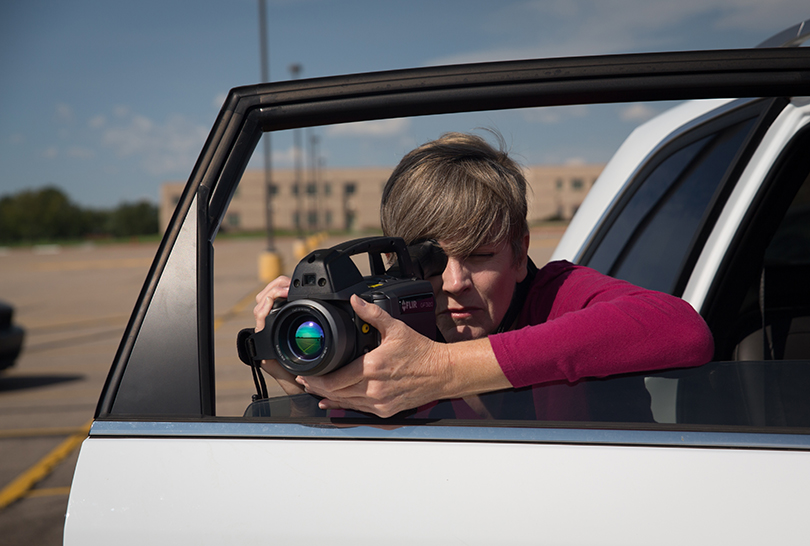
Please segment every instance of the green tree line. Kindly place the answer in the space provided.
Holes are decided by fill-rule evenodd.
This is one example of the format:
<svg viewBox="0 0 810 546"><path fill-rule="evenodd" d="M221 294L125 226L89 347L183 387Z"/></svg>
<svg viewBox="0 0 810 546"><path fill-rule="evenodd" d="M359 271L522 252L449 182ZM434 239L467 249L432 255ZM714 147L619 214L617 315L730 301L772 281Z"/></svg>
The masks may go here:
<svg viewBox="0 0 810 546"><path fill-rule="evenodd" d="M113 237L129 237L154 234L158 233L158 209L154 204L144 201L133 203L123 203L116 208L109 210L90 209L81 207L73 203L63 191L55 187L47 187L35 190L24 190L12 195L0 197L0 244L32 243L82 239L92 237L96 238Z"/></svg>

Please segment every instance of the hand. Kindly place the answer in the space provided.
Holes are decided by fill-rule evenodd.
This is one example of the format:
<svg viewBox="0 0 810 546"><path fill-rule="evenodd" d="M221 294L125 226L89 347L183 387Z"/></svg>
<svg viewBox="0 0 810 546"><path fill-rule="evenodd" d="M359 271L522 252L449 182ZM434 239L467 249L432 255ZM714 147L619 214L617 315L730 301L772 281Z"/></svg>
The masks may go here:
<svg viewBox="0 0 810 546"><path fill-rule="evenodd" d="M255 332L259 332L264 329L266 321L275 300L281 298L287 298L290 284L290 279L284 276L280 276L267 285L256 297L257 304L254 308L254 315L256 322ZM276 380L287 395L304 394L304 390L295 380L295 376L287 371L276 360L262 360L261 368Z"/></svg>
<svg viewBox="0 0 810 546"><path fill-rule="evenodd" d="M446 397L447 393L445 388L453 383L446 350L447 345L435 342L421 335L402 322L393 318L378 306L368 303L356 296L352 296L351 304L357 315L380 332L381 341L378 347L339 369L324 376L297 377L297 381L306 388L306 392L325 397L319 404L322 409L344 408L373 413L382 417L388 417L406 409L414 408L426 403Z"/></svg>

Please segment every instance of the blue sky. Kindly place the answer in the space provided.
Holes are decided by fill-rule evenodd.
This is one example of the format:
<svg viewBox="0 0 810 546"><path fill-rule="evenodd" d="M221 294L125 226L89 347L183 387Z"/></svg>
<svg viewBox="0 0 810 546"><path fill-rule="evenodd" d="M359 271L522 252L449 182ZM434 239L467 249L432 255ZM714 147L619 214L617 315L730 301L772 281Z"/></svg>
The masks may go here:
<svg viewBox="0 0 810 546"><path fill-rule="evenodd" d="M145 198L156 203L161 182L186 179L229 88L260 81L258 0L142 0L134 3L105 0L4 0L0 5L0 196L48 185L60 186L77 204L105 208ZM485 0L342 0L267 0L271 82L290 78L289 65L300 62L307 77L466 62L592 54L753 46L786 27L810 17L810 6L799 0ZM665 106L624 105L607 108L582 107L417 121L399 120L358 126L315 129L324 166L392 165L410 148L447 130L469 130L482 125L499 129L523 163L582 161L604 162L633 127ZM274 166L290 166L292 139L286 134L273 138Z"/></svg>

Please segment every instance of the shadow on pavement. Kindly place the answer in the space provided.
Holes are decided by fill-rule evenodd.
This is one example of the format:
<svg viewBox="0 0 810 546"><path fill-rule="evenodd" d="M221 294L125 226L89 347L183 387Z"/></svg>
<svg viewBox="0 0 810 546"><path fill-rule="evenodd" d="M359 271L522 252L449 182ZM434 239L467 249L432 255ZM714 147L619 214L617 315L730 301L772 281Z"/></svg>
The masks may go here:
<svg viewBox="0 0 810 546"><path fill-rule="evenodd" d="M84 379L83 375L73 374L75 375L53 375L31 376L26 376L0 377L0 393L4 392L37 388Z"/></svg>

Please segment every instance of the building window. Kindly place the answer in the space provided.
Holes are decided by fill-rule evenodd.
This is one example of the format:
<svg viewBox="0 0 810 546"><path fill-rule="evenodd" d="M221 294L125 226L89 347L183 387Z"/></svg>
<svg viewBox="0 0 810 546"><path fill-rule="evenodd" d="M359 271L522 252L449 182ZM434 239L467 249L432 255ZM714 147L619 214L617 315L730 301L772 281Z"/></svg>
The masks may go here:
<svg viewBox="0 0 810 546"><path fill-rule="evenodd" d="M557 180L556 178L556 189L558 190L562 190L563 186L563 180L562 178L558 178Z"/></svg>
<svg viewBox="0 0 810 546"><path fill-rule="evenodd" d="M240 217L239 213L229 213L226 217L226 222L228 227L235 228L240 228Z"/></svg>
<svg viewBox="0 0 810 546"><path fill-rule="evenodd" d="M352 231L355 226L355 220L356 216L354 211L348 210L344 210L344 229L347 231Z"/></svg>
<svg viewBox="0 0 810 546"><path fill-rule="evenodd" d="M327 196L331 195L331 184L329 183L324 183L323 186L323 192L325 196Z"/></svg>
<svg viewBox="0 0 810 546"><path fill-rule="evenodd" d="M584 181L580 178L574 178L571 182L571 186L572 190L577 191L582 191L584 188Z"/></svg>
<svg viewBox="0 0 810 546"><path fill-rule="evenodd" d="M306 193L309 195L316 195L317 193L317 188L315 183L308 183L306 187Z"/></svg>
<svg viewBox="0 0 810 546"><path fill-rule="evenodd" d="M344 194L348 195L352 195L357 192L356 191L356 185L354 182L344 183Z"/></svg>

